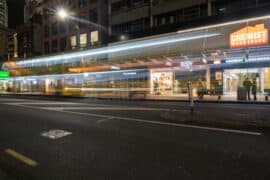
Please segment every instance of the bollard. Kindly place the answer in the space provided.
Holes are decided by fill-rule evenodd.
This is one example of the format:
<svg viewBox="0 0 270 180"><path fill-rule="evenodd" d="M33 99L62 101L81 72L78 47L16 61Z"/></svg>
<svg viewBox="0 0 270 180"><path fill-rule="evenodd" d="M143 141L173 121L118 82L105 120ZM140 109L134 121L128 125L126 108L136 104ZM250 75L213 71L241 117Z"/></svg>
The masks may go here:
<svg viewBox="0 0 270 180"><path fill-rule="evenodd" d="M192 82L188 82L188 90L190 105L190 113L193 114L194 110L194 102L193 95Z"/></svg>

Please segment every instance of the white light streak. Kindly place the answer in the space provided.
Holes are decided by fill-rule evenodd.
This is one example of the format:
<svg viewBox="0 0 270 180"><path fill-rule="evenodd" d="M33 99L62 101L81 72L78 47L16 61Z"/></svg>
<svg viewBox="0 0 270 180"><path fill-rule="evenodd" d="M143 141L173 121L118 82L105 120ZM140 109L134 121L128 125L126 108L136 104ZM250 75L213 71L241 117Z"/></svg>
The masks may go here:
<svg viewBox="0 0 270 180"><path fill-rule="evenodd" d="M112 53L116 53L118 52L134 50L144 48L159 46L176 43L178 42L182 42L200 39L204 38L208 38L220 35L219 33L215 33L207 34L202 35L201 33L192 33L194 34L184 35L186 36L180 35L172 36L146 40L123 44L119 45L115 45L110 47L94 49L95 50L89 50L72 53L41 58L27 60L21 61L17 61L16 64L20 66L40 66L44 64L45 63L50 63L59 64L63 63L63 60L69 60L65 62L73 62L80 61L81 56L82 57L89 56L93 56Z"/></svg>
<svg viewBox="0 0 270 180"><path fill-rule="evenodd" d="M183 34L181 33L186 33L190 32L197 31L205 30L215 28L226 26L237 24L243 23L247 23L251 21L255 21L267 19L270 19L270 15L266 15L264 16L257 17L251 18L250 18L239 20L227 22L213 25L199 27L197 28L193 28L184 30L180 30L176 33Z"/></svg>

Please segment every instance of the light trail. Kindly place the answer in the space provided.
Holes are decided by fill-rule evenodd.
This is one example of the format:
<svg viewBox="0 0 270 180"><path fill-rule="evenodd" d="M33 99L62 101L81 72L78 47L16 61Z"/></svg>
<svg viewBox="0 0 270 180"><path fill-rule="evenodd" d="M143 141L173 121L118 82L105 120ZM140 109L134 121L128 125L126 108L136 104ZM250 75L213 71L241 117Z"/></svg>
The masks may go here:
<svg viewBox="0 0 270 180"><path fill-rule="evenodd" d="M134 42L111 46L112 47L106 47L90 50L88 50L60 55L59 55L48 57L34 59L19 61L16 62L16 65L21 66L32 66L30 67L46 65L50 63L55 64L68 63L80 61L82 60L80 58L84 57L95 56L104 54L117 53L125 51L135 50L144 48L153 47L171 44L175 43L188 41L201 39L206 38L208 38L220 35L219 33L213 33L207 34L199 32L200 33L192 33L184 35L177 35L166 37L160 37L158 38Z"/></svg>

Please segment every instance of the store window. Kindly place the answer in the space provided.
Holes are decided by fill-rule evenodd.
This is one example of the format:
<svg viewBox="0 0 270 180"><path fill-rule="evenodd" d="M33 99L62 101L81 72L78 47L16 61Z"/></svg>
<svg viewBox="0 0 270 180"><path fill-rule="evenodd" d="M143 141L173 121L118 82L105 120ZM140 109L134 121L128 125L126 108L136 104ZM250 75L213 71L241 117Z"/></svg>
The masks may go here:
<svg viewBox="0 0 270 180"><path fill-rule="evenodd" d="M71 36L70 39L70 44L72 49L73 49L77 47L77 38L74 34L74 36Z"/></svg>
<svg viewBox="0 0 270 180"><path fill-rule="evenodd" d="M87 46L87 33L82 33L84 34L80 34L80 47L84 48L85 47Z"/></svg>
<svg viewBox="0 0 270 180"><path fill-rule="evenodd" d="M152 73L151 74L151 91L152 93L157 95L162 94L171 94L173 91L173 72L154 72Z"/></svg>
<svg viewBox="0 0 270 180"><path fill-rule="evenodd" d="M97 31L92 31L90 34L90 41L92 46L98 45L97 44L99 41L99 32Z"/></svg>

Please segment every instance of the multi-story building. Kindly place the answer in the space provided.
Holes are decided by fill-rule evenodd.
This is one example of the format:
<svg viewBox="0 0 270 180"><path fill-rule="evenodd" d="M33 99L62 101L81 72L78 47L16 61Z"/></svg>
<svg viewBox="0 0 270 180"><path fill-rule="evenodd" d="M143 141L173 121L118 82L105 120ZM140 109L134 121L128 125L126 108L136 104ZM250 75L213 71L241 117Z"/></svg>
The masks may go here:
<svg viewBox="0 0 270 180"><path fill-rule="evenodd" d="M8 27L8 9L6 0L0 0L0 26Z"/></svg>
<svg viewBox="0 0 270 180"><path fill-rule="evenodd" d="M16 41L16 31L14 29L4 28L6 27L1 27L0 30L0 61L1 61L13 58L15 55L16 57L16 51L15 47Z"/></svg>
<svg viewBox="0 0 270 180"><path fill-rule="evenodd" d="M17 45L18 53L18 57L22 58L22 57L26 58L32 56L41 55L42 53L42 19L40 7L40 2L41 4L42 0L27 0L25 1L24 14L24 24L22 24L16 27L17 33L18 44Z"/></svg>
<svg viewBox="0 0 270 180"><path fill-rule="evenodd" d="M189 28L197 26L222 22L238 18L240 19L249 16L259 15L268 11L270 7L270 0L264 0L220 0L177 0L109 0L109 19L110 35L111 41L116 41L129 39L147 36L155 34L166 33L176 31L180 29Z"/></svg>
<svg viewBox="0 0 270 180"><path fill-rule="evenodd" d="M95 47L104 45L107 40L107 5L106 0L69 0L64 3L59 3L59 1L47 0L42 1L43 15L43 54L55 53L75 49L81 49ZM67 19L61 19L57 16L57 12L61 8L66 10L69 15Z"/></svg>

